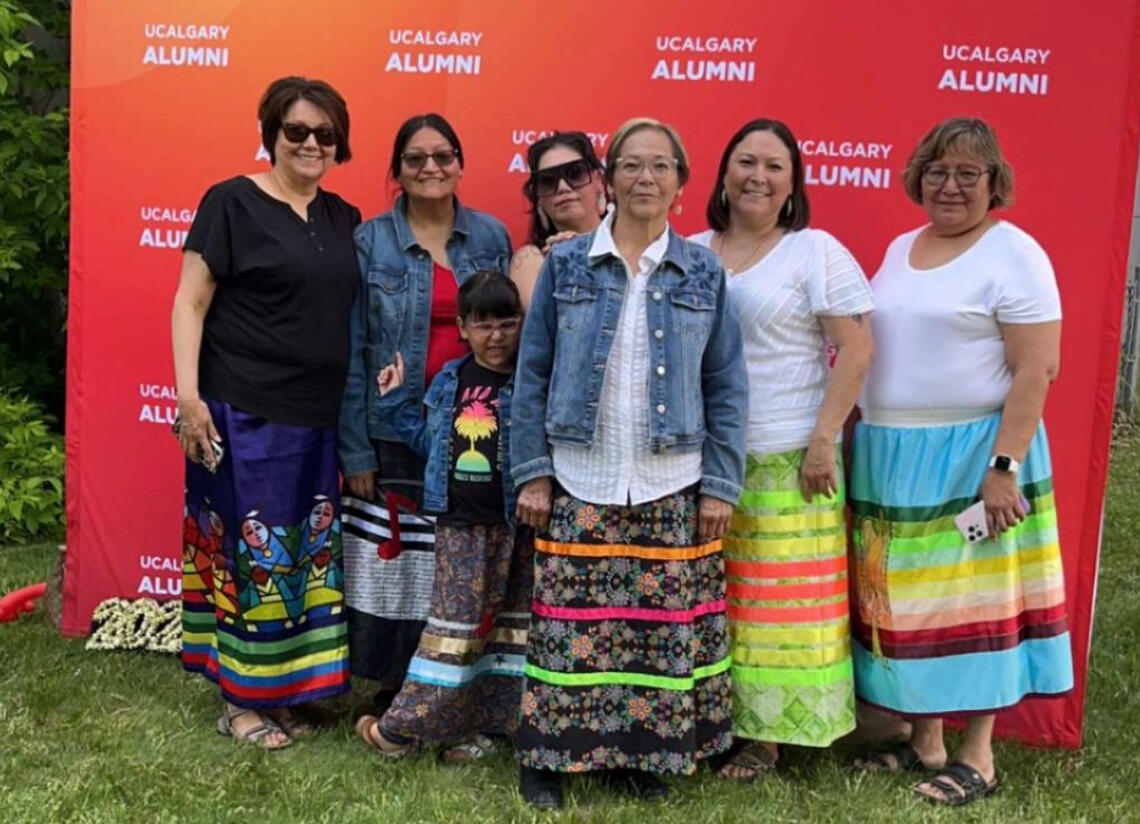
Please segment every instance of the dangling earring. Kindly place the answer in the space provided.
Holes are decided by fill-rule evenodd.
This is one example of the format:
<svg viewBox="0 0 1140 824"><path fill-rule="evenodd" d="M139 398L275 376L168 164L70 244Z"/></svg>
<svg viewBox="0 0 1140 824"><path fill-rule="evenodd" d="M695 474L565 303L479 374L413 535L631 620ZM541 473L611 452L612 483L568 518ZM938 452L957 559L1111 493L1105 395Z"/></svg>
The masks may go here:
<svg viewBox="0 0 1140 824"><path fill-rule="evenodd" d="M785 203L785 206L783 210L786 218L790 219L793 215L794 209L793 199L790 194Z"/></svg>
<svg viewBox="0 0 1140 824"><path fill-rule="evenodd" d="M597 203L597 207L599 214L603 214L607 211L608 202L604 192L605 191L599 192Z"/></svg>
<svg viewBox="0 0 1140 824"><path fill-rule="evenodd" d="M544 231L550 231L551 225L549 218L545 214L543 210L536 203L535 209L535 213Z"/></svg>
<svg viewBox="0 0 1140 824"><path fill-rule="evenodd" d="M721 188L719 199L722 205L726 208L728 207L728 200L726 190L723 188Z"/></svg>
<svg viewBox="0 0 1140 824"><path fill-rule="evenodd" d="M674 206L674 211L675 215L680 216L683 211L683 207L682 203L678 200Z"/></svg>

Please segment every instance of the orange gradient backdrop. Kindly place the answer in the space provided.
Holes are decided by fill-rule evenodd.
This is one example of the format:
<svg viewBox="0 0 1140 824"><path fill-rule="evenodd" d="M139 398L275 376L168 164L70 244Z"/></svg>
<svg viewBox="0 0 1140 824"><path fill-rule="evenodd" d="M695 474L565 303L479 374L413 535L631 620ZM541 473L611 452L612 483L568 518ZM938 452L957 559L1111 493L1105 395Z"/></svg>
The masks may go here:
<svg viewBox="0 0 1140 824"><path fill-rule="evenodd" d="M804 143L814 224L837 235L873 274L890 239L925 220L901 190L900 171L917 140L938 120L958 113L984 117L995 127L1017 175L1017 203L1006 215L1042 242L1057 270L1066 318L1062 370L1045 412L1051 438L1078 679L1073 695L1027 702L999 720L999 731L1044 745L1078 745L1094 598L1140 112L1137 0L1104 0L1095 6L1054 0L964 1L947 7L887 0L693 3L682 0L582 1L558 4L508 0L451 0L296 3L279 0L88 0L73 7L72 224L68 373L68 549L64 633L85 634L95 605L106 597L174 597L180 592L181 457L168 428L175 409L168 317L179 270L179 246L203 191L216 180L261 169L255 108L264 87L278 75L301 74L328 80L349 100L354 160L329 174L323 184L372 215L388 208L394 192L385 171L396 126L414 112L439 111L451 121L463 142L467 164L459 193L464 202L500 216L520 242L526 221L519 162L538 131L576 128L599 135L599 154L620 121L643 113L675 124L687 142L694 170L675 228L686 233L704 229L703 212L723 144L742 122L760 116L782 118ZM452 35L458 45L405 42Z"/></svg>

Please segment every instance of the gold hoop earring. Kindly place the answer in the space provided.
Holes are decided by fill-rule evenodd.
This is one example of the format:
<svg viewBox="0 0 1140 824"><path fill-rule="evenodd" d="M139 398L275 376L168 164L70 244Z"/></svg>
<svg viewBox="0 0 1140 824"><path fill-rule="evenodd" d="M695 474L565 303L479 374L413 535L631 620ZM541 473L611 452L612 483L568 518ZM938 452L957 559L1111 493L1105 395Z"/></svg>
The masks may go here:
<svg viewBox="0 0 1140 824"><path fill-rule="evenodd" d="M785 217L790 219L793 215L794 209L793 199L792 196L789 196L785 203L784 211Z"/></svg>
<svg viewBox="0 0 1140 824"><path fill-rule="evenodd" d="M722 186L720 193L719 199L722 205L726 208L728 207L728 200L726 191Z"/></svg>

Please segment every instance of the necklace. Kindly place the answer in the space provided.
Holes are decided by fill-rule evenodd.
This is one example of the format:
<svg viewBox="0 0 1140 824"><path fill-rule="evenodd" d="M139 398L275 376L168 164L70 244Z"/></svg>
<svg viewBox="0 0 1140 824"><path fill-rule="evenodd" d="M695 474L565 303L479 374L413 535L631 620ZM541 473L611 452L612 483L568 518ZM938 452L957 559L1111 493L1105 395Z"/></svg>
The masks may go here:
<svg viewBox="0 0 1140 824"><path fill-rule="evenodd" d="M719 248L717 253L725 267L727 274L732 275L744 271L764 256L774 243L766 249L765 247L773 238L777 241L785 234L779 226L764 234L753 248L735 266L730 266L728 261L724 254L725 240L725 233L721 232L717 239Z"/></svg>

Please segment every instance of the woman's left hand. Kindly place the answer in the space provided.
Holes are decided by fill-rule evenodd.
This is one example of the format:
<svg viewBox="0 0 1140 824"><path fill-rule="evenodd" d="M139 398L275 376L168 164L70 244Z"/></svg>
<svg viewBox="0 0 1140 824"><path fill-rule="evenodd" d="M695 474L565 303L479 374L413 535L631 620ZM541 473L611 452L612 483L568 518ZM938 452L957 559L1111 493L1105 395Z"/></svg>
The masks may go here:
<svg viewBox="0 0 1140 824"><path fill-rule="evenodd" d="M990 536L995 538L1024 520L1025 514L1021 502L1021 497L1016 474L1011 472L1001 472L991 469L986 473L981 490L981 497L985 504L986 518Z"/></svg>
<svg viewBox="0 0 1140 824"><path fill-rule="evenodd" d="M702 495L699 500L698 529L698 534L701 541L706 542L721 538L727 530L730 523L733 510L732 504L712 496Z"/></svg>
<svg viewBox="0 0 1140 824"><path fill-rule="evenodd" d="M801 493L806 503L811 503L816 493L829 498L838 492L838 483L836 475L835 454L835 446L831 441L813 439L807 449L801 465L800 480Z"/></svg>

